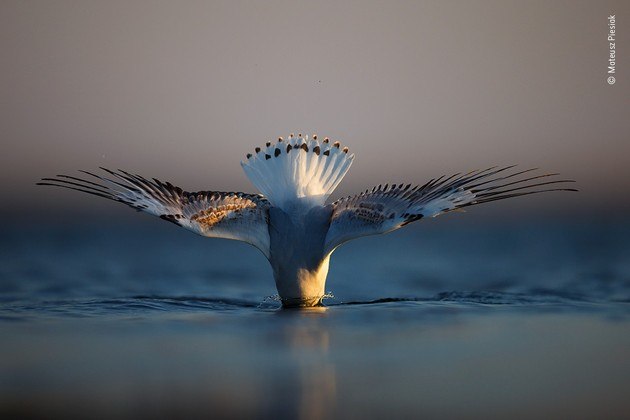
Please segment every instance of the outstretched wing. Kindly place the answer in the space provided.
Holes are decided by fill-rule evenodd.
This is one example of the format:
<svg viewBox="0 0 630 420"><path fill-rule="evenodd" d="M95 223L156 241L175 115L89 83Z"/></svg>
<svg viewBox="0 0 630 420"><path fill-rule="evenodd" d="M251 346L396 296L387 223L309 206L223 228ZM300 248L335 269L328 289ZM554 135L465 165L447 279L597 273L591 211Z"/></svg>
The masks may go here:
<svg viewBox="0 0 630 420"><path fill-rule="evenodd" d="M236 192L216 192L210 191L188 192L167 182L162 182L156 179L148 180L143 177L120 170L116 172L105 168L100 168L109 175L99 175L85 171L81 171L88 179L65 175L58 175L53 178L44 178L37 184L68 188L123 203L139 211L143 211L160 217L203 236L239 240L252 244L269 257L268 211L271 204L261 195Z"/></svg>
<svg viewBox="0 0 630 420"><path fill-rule="evenodd" d="M541 178L551 177L559 174L548 174L522 177L537 169L532 169L506 174L513 166L498 169L494 167L489 169L433 179L422 186L400 185L395 184L376 187L354 196L343 198L331 204L333 208L330 227L326 239L326 252L331 252L338 246L349 240L364 236L385 233L392 231L424 217L434 217L441 214L473 205L520 196L551 191L577 191L569 188L549 188L548 185L572 182L572 180L553 180L541 182Z"/></svg>

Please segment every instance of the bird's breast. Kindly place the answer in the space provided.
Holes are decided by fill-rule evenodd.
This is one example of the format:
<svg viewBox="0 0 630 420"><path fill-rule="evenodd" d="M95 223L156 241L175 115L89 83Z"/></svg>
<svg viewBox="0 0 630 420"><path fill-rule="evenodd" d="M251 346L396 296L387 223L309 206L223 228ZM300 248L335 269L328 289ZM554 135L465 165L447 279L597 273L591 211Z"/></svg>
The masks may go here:
<svg viewBox="0 0 630 420"><path fill-rule="evenodd" d="M326 207L318 206L305 210L301 213L288 214L279 208L271 208L269 228L270 240L270 258L272 265L294 265L309 268L316 268L324 257L324 245L330 222L331 210Z"/></svg>

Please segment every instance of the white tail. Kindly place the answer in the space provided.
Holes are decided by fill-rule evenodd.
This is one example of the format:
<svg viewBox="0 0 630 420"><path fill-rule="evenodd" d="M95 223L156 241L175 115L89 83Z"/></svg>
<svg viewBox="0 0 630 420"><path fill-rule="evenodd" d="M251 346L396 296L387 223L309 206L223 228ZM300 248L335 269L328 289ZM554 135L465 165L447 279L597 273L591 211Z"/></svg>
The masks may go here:
<svg viewBox="0 0 630 420"><path fill-rule="evenodd" d="M341 147L339 142L330 143L327 138L320 142L315 135L310 139L300 134L296 137L292 135L286 141L281 138L275 143L268 142L264 148L256 148L254 154L247 154L247 160L240 162L248 178L269 201L275 206L283 209L287 209L300 199L307 198L310 205L323 205L328 197L342 180L354 159L354 155L348 153L348 147Z"/></svg>

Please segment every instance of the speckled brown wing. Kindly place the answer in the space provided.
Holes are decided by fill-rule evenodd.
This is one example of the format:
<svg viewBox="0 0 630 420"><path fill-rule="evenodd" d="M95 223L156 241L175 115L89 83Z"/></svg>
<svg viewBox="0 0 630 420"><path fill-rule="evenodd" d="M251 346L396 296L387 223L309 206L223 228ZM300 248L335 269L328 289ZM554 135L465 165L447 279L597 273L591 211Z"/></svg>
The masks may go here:
<svg viewBox="0 0 630 420"><path fill-rule="evenodd" d="M571 180L554 180L539 182L543 178L552 177L559 174L546 174L531 176L532 169L515 172L509 172L514 166L499 168L491 168L434 179L421 186L398 184L379 186L354 196L343 198L331 204L333 209L330 227L326 237L325 252L331 252L338 246L349 240L363 236L386 233L399 228L424 217L434 217L444 213L483 203L532 194L553 191L577 191L571 188L549 188L548 185L575 182ZM541 189L534 188L545 186Z"/></svg>
<svg viewBox="0 0 630 420"><path fill-rule="evenodd" d="M120 202L140 211L150 213L203 236L239 240L252 244L269 257L268 211L270 204L262 195L237 192L222 192L210 191L188 192L167 182L162 182L157 179L149 180L143 177L120 170L114 171L104 168L100 168L109 175L99 175L85 171L80 171L94 180L66 175L58 175L53 178L44 178L37 184L68 188Z"/></svg>

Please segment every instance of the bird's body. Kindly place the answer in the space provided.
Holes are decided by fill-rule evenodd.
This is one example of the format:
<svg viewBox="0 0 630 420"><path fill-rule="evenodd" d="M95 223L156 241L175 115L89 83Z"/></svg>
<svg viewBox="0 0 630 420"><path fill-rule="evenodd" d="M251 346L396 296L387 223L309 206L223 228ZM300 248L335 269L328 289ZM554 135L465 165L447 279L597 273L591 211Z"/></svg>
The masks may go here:
<svg viewBox="0 0 630 420"><path fill-rule="evenodd" d="M313 306L321 304L331 255L336 248L349 240L363 236L390 232L424 217L433 217L443 213L486 202L541 192L573 189L547 187L535 191L531 188L572 181L560 180L540 182L539 179L558 174L550 174L522 177L533 169L505 174L513 167L493 168L434 179L421 186L398 184L380 185L362 193L327 204L327 199L348 171L354 157L337 142L292 135L286 141L281 138L248 155L242 166L250 180L263 194L206 191L190 193L156 179L150 180L121 170L113 171L103 168L107 176L81 171L96 181L65 175L43 179L39 184L69 188L121 202L141 211L150 213L204 236L241 240L258 248L270 262L279 295L284 306Z"/></svg>
<svg viewBox="0 0 630 420"><path fill-rule="evenodd" d="M325 251L325 240L330 224L332 207L316 206L301 212L297 211L289 214L281 209L274 207L270 209L269 233L271 254L269 260L272 267L277 289L286 306L312 306L320 303L323 296L331 252Z"/></svg>

